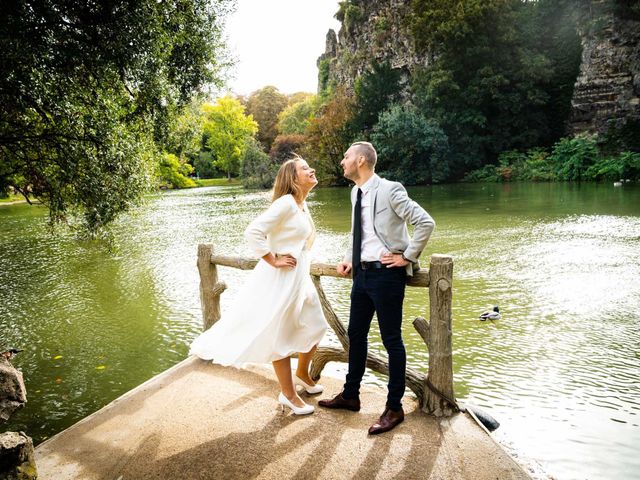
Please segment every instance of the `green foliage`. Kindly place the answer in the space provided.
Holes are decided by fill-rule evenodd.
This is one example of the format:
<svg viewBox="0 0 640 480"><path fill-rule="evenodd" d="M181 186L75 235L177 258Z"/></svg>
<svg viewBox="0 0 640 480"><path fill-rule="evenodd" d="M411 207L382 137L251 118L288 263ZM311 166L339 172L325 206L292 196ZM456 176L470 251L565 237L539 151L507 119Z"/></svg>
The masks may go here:
<svg viewBox="0 0 640 480"><path fill-rule="evenodd" d="M196 183L188 176L195 170L190 164L183 162L175 155L168 153L162 154L162 156L157 169L157 173L161 186L164 186L172 188L186 188L195 187Z"/></svg>
<svg viewBox="0 0 640 480"><path fill-rule="evenodd" d="M324 93L329 87L329 80L330 64L331 60L328 58L324 58L318 62L318 84L319 92Z"/></svg>
<svg viewBox="0 0 640 480"><path fill-rule="evenodd" d="M597 180L611 180L615 181L620 179L631 180L640 180L640 153L634 152L623 152L615 156L600 159L595 164L588 168L586 174L589 178Z"/></svg>
<svg viewBox="0 0 640 480"><path fill-rule="evenodd" d="M204 118L202 111L202 107L199 102L193 101L182 109L182 113L176 116L170 124L166 138L163 143L165 151L173 154L180 158L187 158L193 161L197 158L201 149L201 143Z"/></svg>
<svg viewBox="0 0 640 480"><path fill-rule="evenodd" d="M71 213L81 214L86 228L95 233L138 200L149 185L158 151L163 149L169 123L195 93L211 82L220 84L220 70L226 62L221 41L221 18L226 14L228 2L211 3L205 0L184 0L177 2L158 2L154 0L98 2L26 1L4 3L0 20L0 63L0 188L11 186L22 191L28 191L48 205L52 222L65 219Z"/></svg>
<svg viewBox="0 0 640 480"><path fill-rule="evenodd" d="M337 20L341 22L348 31L353 28L354 24L362 20L364 15L362 7L358 5L358 0L344 0L339 2L339 9L334 16Z"/></svg>
<svg viewBox="0 0 640 480"><path fill-rule="evenodd" d="M352 30L358 22L360 22L364 17L364 11L361 7L350 2L345 9L344 18L343 24L347 30Z"/></svg>
<svg viewBox="0 0 640 480"><path fill-rule="evenodd" d="M599 154L595 137L589 136L579 136L572 138L564 138L554 145L549 159L554 168L555 172L559 179L571 181L577 181L586 180L586 173L589 168L596 163Z"/></svg>
<svg viewBox="0 0 640 480"><path fill-rule="evenodd" d="M246 144L242 160L242 184L247 188L272 188L277 171L278 165L273 163L262 149L261 145L253 138L249 138Z"/></svg>
<svg viewBox="0 0 640 480"><path fill-rule="evenodd" d="M640 153L636 152L608 153L600 149L594 137L584 136L580 136L573 138L564 138L558 141L552 148L551 154L546 149L538 148L531 149L525 152L511 151L502 153L499 158L499 165L486 165L480 169L474 170L465 176L465 181L552 181L556 180L567 181L615 181L621 179L640 180Z"/></svg>
<svg viewBox="0 0 640 480"><path fill-rule="evenodd" d="M228 178L240 174L241 160L247 140L257 132L258 126L251 116L244 115L245 108L238 100L228 96L219 98L215 105L205 105L203 108L206 118L203 129L207 149L211 151L217 168L227 173Z"/></svg>
<svg viewBox="0 0 640 480"><path fill-rule="evenodd" d="M318 97L315 95L311 95L299 102L291 104L284 109L279 115L278 131L282 134L288 135L295 134L303 134L308 127L318 106Z"/></svg>
<svg viewBox="0 0 640 480"><path fill-rule="evenodd" d="M395 101L398 100L400 88L399 83L401 74L399 70L393 68L387 63L379 63L375 61L371 63L371 71L365 73L356 79L354 88L355 94L355 100L357 107L349 127L356 132L363 132L365 137L378 120L379 114Z"/></svg>
<svg viewBox="0 0 640 480"><path fill-rule="evenodd" d="M207 178L207 179L220 177L221 173L215 166L216 163L215 158L210 151L200 151L198 155L194 160L194 166L196 175L200 178Z"/></svg>
<svg viewBox="0 0 640 480"><path fill-rule="evenodd" d="M409 185L431 183L437 183L447 180L449 173L449 166L447 158L449 148L446 135L435 121L426 119L415 107L395 105L388 110L382 113L379 121L372 133L372 140L377 149L379 157L377 169L388 177L402 182Z"/></svg>
<svg viewBox="0 0 640 480"><path fill-rule="evenodd" d="M416 103L438 121L448 136L455 160L452 170L453 177L458 178L471 169L495 163L499 154L504 151L550 145L562 135L569 110L572 91L580 60L580 43L575 29L569 2L564 0L554 1L523 2L519 0L413 0L411 23L417 45L434 54L434 60L428 68L413 76L413 90Z"/></svg>
<svg viewBox="0 0 640 480"><path fill-rule="evenodd" d="M486 165L478 169L472 171L468 173L464 176L463 181L468 182L497 182L501 180L501 178L498 174L496 165Z"/></svg>
<svg viewBox="0 0 640 480"><path fill-rule="evenodd" d="M248 97L246 105L248 114L253 116L259 127L257 137L258 141L264 146L265 151L269 151L272 143L278 133L278 124L279 114L288 106L288 100L287 96L279 92L277 88L272 86L267 86L254 92Z"/></svg>
<svg viewBox="0 0 640 480"><path fill-rule="evenodd" d="M517 181L551 181L556 179L553 167L549 160L549 153L545 150L541 148L534 148L525 152L511 151L503 152L499 157L499 165L486 165L465 175L464 181L494 182L498 181L502 182Z"/></svg>
<svg viewBox="0 0 640 480"><path fill-rule="evenodd" d="M511 151L502 153L499 158L500 167L496 170L502 181L518 180L537 181L551 181L556 179L556 174L550 162L549 154L545 149L539 148L534 148L523 153L515 151Z"/></svg>

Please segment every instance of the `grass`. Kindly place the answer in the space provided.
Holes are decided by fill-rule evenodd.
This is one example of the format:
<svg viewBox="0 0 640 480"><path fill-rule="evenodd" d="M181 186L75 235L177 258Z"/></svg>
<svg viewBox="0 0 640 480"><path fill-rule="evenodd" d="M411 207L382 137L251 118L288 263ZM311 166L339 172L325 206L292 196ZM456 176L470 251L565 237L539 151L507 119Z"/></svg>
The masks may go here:
<svg viewBox="0 0 640 480"><path fill-rule="evenodd" d="M226 178L203 179L195 180L196 184L200 187L219 186L234 186L241 185L241 181L237 178L233 178L229 180L225 177Z"/></svg>

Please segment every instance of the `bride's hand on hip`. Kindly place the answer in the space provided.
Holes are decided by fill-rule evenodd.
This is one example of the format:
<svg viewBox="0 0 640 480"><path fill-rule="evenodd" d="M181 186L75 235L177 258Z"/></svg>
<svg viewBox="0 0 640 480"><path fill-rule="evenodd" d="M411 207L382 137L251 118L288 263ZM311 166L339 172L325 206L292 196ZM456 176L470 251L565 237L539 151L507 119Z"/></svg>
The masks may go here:
<svg viewBox="0 0 640 480"><path fill-rule="evenodd" d="M296 258L288 254L283 255L275 255L273 263L270 264L276 268L294 268L297 264Z"/></svg>

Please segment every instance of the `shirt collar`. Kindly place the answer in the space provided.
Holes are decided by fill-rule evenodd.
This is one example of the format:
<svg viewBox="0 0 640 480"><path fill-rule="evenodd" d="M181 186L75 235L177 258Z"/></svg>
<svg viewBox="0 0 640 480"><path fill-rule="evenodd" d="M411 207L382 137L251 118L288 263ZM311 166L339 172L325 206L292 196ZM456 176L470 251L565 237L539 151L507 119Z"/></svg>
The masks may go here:
<svg viewBox="0 0 640 480"><path fill-rule="evenodd" d="M358 187L362 190L363 194L363 195L369 192L375 182L373 181L377 178L378 178L377 174L374 173L362 186Z"/></svg>

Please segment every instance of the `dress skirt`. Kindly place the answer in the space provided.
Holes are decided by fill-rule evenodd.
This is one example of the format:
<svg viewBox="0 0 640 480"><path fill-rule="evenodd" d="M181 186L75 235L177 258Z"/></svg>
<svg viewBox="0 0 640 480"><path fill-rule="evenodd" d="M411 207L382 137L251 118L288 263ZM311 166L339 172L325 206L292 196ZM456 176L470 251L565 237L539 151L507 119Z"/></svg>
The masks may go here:
<svg viewBox="0 0 640 480"><path fill-rule="evenodd" d="M310 270L310 263L308 251L303 249L294 268L274 268L263 260L260 260L235 298L233 307L214 325L195 339L190 348L190 354L223 365L240 367L247 363L266 363L285 358L297 352L308 352L321 340L327 330L327 324L323 314L319 298L309 274Z"/></svg>

